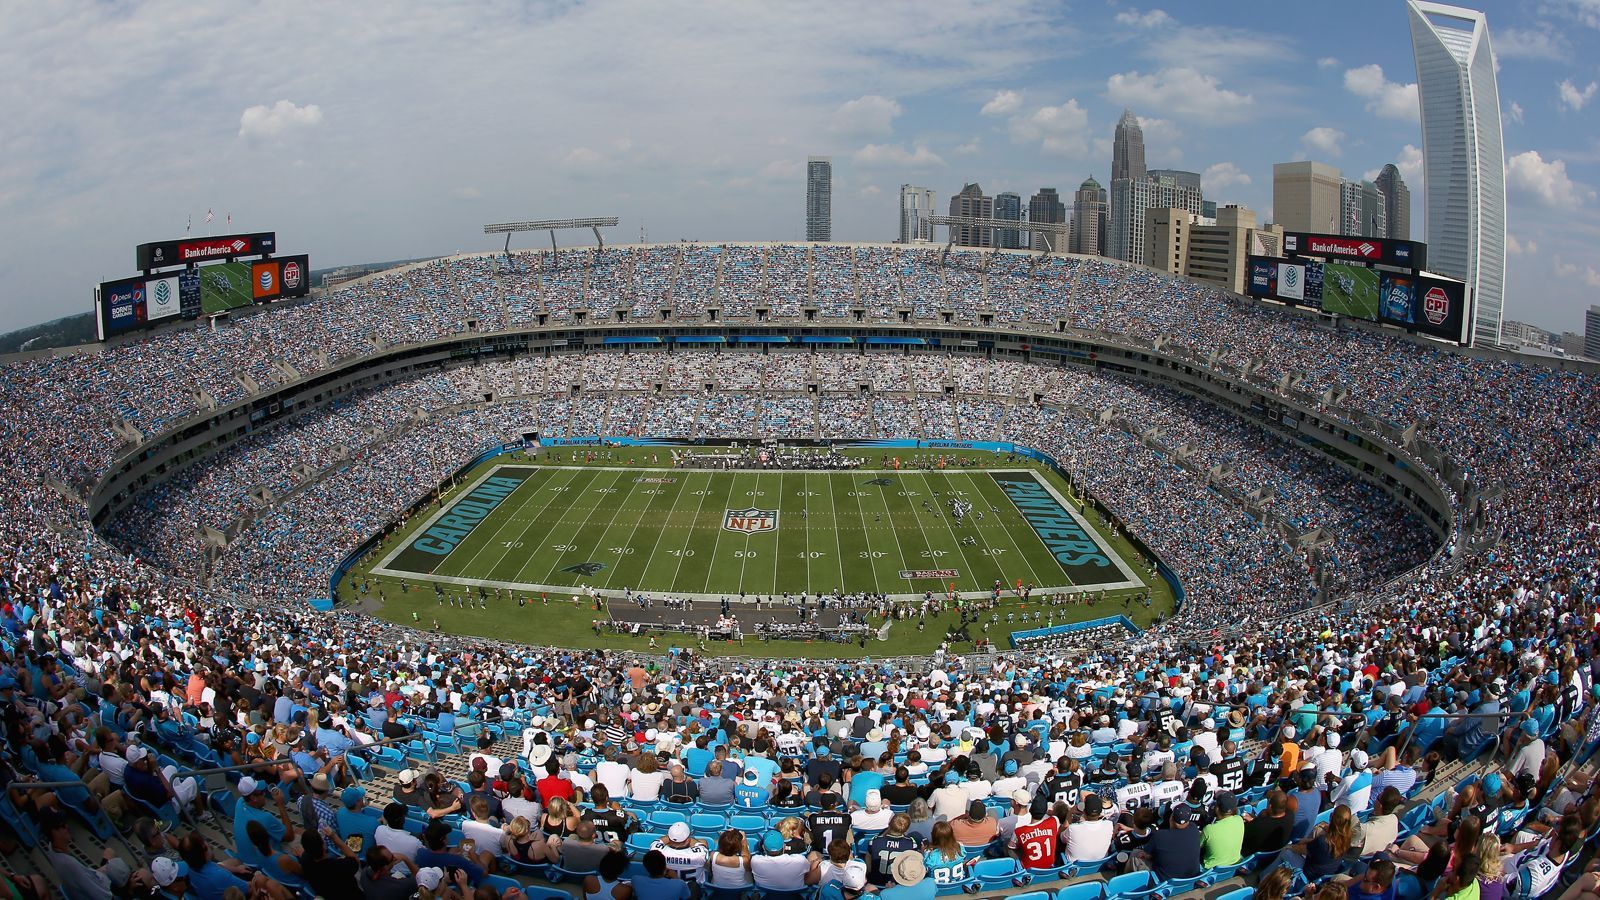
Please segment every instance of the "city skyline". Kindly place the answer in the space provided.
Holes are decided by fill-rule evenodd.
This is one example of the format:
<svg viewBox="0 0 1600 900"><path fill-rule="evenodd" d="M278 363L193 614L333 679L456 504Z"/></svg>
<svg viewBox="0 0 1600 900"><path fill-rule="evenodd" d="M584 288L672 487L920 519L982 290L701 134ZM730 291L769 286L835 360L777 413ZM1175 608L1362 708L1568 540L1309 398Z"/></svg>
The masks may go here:
<svg viewBox="0 0 1600 900"><path fill-rule="evenodd" d="M160 0L111 7L72 0L57 5L10 5L0 44L8 127L0 143L0 330L88 310L94 282L131 274L133 244L177 237L213 208L217 234L231 212L235 231L276 230L285 249L310 253L313 267L493 249L482 223L533 218L616 214L623 221L607 243L653 240L804 240L804 217L795 213L808 155L832 156L832 239L894 241L900 184L927 185L943 203L966 182L1027 197L1044 185L1068 194L1090 176L1109 191L1114 127L1125 108L1140 117L1150 167L1200 172L1207 201L1242 204L1271 222L1271 165L1300 158L1329 162L1352 180L1374 180L1392 162L1412 193L1411 238L1423 240L1422 130L1406 7L1398 1L1346 22L1301 6L1256 2L1161 5L950 4L746 8L706 2L668 11L635 2L582 2L547 8L464 3L448 10L400 2L388 17L291 1L280 8L201 8ZM1600 129L1590 107L1600 96L1600 13L1574 0L1483 4L1496 56L1507 167L1506 316L1554 329L1576 329L1600 282L1593 244L1600 235ZM280 32L293 19L295 39L265 45L250 36Z"/></svg>

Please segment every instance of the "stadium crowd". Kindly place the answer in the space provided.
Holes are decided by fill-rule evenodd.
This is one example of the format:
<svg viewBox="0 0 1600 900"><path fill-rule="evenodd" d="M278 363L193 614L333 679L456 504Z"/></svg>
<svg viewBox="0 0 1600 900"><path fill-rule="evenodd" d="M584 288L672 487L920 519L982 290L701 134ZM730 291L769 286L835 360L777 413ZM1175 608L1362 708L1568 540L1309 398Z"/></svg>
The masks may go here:
<svg viewBox="0 0 1600 900"><path fill-rule="evenodd" d="M320 300L215 330L176 330L91 352L13 361L0 370L8 476L0 486L2 821L20 841L35 836L67 897L400 896L500 898L506 873L572 871L589 897L681 898L725 888L791 898L810 885L848 898L872 889L894 899L1116 869L1173 892L1256 861L1264 899L1302 882L1358 897L1595 894L1600 876L1580 871L1600 817L1588 756L1600 735L1596 493L1600 398L1593 376L1458 354L1237 305L1207 289L1096 260L957 255L948 269L927 249L687 246L546 254L451 259L383 275ZM121 449L117 419L150 433L248 390L391 344L588 313L609 318L622 305L635 317L772 309L771 315L937 316L1071 326L1200 348L1269 385L1288 375L1309 392L1339 389L1350 412L1417 430L1494 495L1484 503L1499 540L1481 554L1425 555L1404 514L1322 475L1310 456L1163 392L1060 369L958 360L865 357L823 373L816 362L703 363L753 394L807 375L858 391L857 377L907 385L910 396L875 396L867 419L883 435L947 427L1045 448L1180 572L1194 600L1176 620L1130 644L1039 650L984 661L753 662L529 648L419 633L352 613L315 613L295 602L344 548L485 443L532 420L594 427L692 421L703 434L761 421L754 399L727 392L667 399L573 400L572 377L624 378L614 356L515 362L518 400L436 412L380 448L358 438L366 412L416 408L481 381L390 387L247 442L216 461L218 474L186 470L119 524L149 558L113 551L86 526L83 495ZM1309 609L1305 560L1127 430L1095 429L1080 411L1110 408L1231 469L1239 487L1273 487L1291 521L1345 533L1344 557L1363 557L1362 540L1395 549L1397 561L1340 559L1352 592L1339 604ZM276 449L314 468L337 458L333 447L361 450L359 465L335 466L249 527L217 570L227 589L198 589L183 517L225 523L254 484L284 484ZM131 827L132 854L89 862L76 846L72 821ZM1400 810L1453 760L1496 754L1485 776L1448 786L1442 805ZM245 777L184 777L187 766L264 761ZM472 757L460 785L429 769L435 753ZM45 880L15 870L3 875L13 897L45 896ZM914 396L941 377L962 381L962 398ZM374 765L399 773L383 797L370 788ZM232 840L210 843L193 824L210 816ZM673 354L660 370L700 364L696 354ZM408 739L408 757L377 744Z"/></svg>

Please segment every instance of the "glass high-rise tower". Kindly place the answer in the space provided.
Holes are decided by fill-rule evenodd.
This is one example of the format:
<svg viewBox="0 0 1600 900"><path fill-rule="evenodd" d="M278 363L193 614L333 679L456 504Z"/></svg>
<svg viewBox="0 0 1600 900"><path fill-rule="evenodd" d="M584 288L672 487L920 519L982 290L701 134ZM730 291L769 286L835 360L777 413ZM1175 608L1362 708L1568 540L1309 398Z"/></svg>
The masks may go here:
<svg viewBox="0 0 1600 900"><path fill-rule="evenodd" d="M831 159L827 157L809 157L807 164L806 195L806 242L831 242Z"/></svg>
<svg viewBox="0 0 1600 900"><path fill-rule="evenodd" d="M1465 281L1475 302L1472 326L1473 341L1497 345L1503 314L1506 241L1506 208L1502 127L1494 61L1486 19L1483 12L1421 0L1408 0L1408 13L1417 69L1423 143L1425 232L1430 270Z"/></svg>

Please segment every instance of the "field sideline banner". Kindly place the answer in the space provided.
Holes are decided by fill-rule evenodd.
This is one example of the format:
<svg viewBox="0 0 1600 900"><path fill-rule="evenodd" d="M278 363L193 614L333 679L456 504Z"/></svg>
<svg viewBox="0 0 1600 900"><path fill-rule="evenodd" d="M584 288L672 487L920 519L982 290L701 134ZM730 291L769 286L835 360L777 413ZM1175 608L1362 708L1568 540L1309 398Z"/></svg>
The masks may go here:
<svg viewBox="0 0 1600 900"><path fill-rule="evenodd" d="M1120 624L1136 637L1143 633L1126 615L1120 615L1042 628L1011 632L1009 637L1011 649L1016 649L1019 640L1067 634L1107 626Z"/></svg>

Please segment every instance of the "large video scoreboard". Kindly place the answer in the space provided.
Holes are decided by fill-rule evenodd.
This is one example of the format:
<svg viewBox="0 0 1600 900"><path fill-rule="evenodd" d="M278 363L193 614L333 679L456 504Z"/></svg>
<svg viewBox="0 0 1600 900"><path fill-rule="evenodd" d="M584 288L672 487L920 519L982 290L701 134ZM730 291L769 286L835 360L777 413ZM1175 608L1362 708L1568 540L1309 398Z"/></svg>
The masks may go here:
<svg viewBox="0 0 1600 900"><path fill-rule="evenodd" d="M94 289L98 336L101 341L136 330L254 305L308 295L310 288L310 269L307 255L273 256L277 244L273 232L146 243L136 247L136 262L143 274L102 283Z"/></svg>
<svg viewBox="0 0 1600 900"><path fill-rule="evenodd" d="M1248 256L1245 292L1251 296L1392 326L1463 345L1469 343L1470 299L1465 283L1424 271L1426 245L1418 242L1291 232L1284 235L1284 257Z"/></svg>

